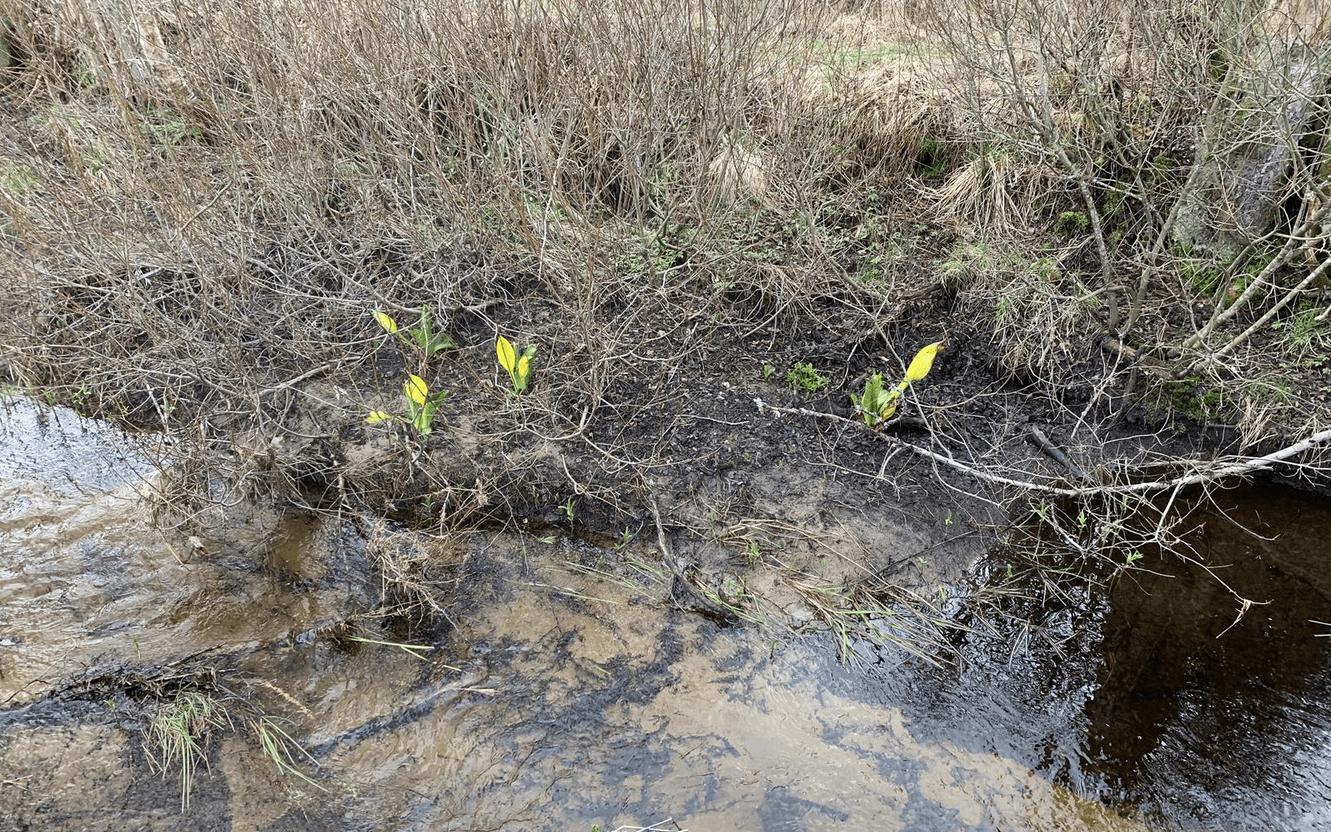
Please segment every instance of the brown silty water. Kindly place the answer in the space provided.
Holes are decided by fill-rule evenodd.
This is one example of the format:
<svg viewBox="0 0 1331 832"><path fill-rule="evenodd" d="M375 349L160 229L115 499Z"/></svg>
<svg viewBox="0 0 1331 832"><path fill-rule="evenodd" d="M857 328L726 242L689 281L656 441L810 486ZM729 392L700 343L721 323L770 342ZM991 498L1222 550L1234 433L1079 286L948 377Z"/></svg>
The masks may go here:
<svg viewBox="0 0 1331 832"><path fill-rule="evenodd" d="M866 637L847 666L826 633L798 635L770 624L735 626L671 607L669 574L653 567L650 552L595 550L582 542L492 532L447 541L461 584L449 619L374 619L382 587L356 528L335 518L304 519L238 506L207 535L178 541L155 530L139 495L156 474L130 441L69 413L13 404L0 448L13 475L3 483L0 547L0 812L21 829L381 830L566 829L1113 829L1172 828L1194 822L1182 793L1222 794L1192 782L1167 795L1112 748L1136 692L1118 693L1102 645L1119 651L1122 612L1105 599L1032 612L1033 626L1067 630L1061 661L1037 639L1016 650L1007 634L973 627L959 640L963 661L940 669ZM142 734L160 699L182 689L208 690L237 714L232 726L212 731L187 810L182 811L178 777L152 769ZM309 755L289 759L312 783L283 771L261 751L251 724L262 716L282 726ZM1327 738L1321 706L1301 715L1268 708L1269 719ZM389 645L349 641L347 633L429 647L417 656ZM402 545L445 548L443 542L401 530ZM635 555L638 569L586 569L598 557L620 564ZM1163 738L1182 710L1153 713ZM1251 799L1229 813L1261 815ZM1318 818L1305 788L1302 818ZM952 608L971 590L958 583Z"/></svg>

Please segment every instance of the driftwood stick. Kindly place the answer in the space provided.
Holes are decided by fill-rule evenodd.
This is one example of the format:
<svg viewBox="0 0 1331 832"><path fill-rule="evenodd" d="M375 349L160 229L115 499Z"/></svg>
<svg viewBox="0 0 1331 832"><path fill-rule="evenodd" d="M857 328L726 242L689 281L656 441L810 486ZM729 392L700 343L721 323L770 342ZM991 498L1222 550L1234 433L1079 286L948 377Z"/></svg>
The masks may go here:
<svg viewBox="0 0 1331 832"><path fill-rule="evenodd" d="M1072 488L1057 486L1044 482L1016 479L995 474L888 434L878 433L874 435L892 445L986 482L1011 486L1048 495L1081 498L1098 495L1120 495L1147 494L1215 481L1230 477L1249 475L1268 470L1276 464L1331 441L1331 428L1317 433L1289 446L1260 457L1235 458L1223 463L1215 463L1194 473L1168 479L1121 485L1098 485ZM834 414L798 408L783 408L755 400L760 410L767 408L774 412L823 418L854 424L858 423Z"/></svg>

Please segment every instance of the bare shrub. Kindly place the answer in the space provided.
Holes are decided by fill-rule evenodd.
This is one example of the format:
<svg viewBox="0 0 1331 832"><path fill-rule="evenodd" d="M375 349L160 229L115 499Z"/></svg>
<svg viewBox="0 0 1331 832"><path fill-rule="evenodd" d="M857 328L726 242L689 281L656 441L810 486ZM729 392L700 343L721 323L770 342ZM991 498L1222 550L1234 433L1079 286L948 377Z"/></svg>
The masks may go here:
<svg viewBox="0 0 1331 832"><path fill-rule="evenodd" d="M957 4L916 3L914 19L941 68L935 77L967 112L976 150L937 193L941 212L983 229L1053 223L1065 212L1085 216L1089 254L1074 257L1095 273L1089 284L1103 304L1103 326L1112 336L1140 340L1148 352L1179 361L1176 373L1209 372L1204 366L1225 360L1222 376L1259 374L1261 353L1248 355L1258 363L1227 361L1237 346L1279 321L1321 279L1324 258L1307 253L1325 221L1327 92L1331 61L1326 12L1303 7L1221 0L1172 4L968 0ZM1196 287L1168 280L1176 260L1206 259L1219 278L1207 281L1209 312L1189 328L1167 311L1179 304L1196 305Z"/></svg>
<svg viewBox="0 0 1331 832"><path fill-rule="evenodd" d="M856 192L826 194L826 134L811 132L802 86L820 58L810 46L825 13L822 4L801 2L653 3L464 3L413 10L349 0L331 4L273 0L243 6L76 2L52 6L5 4L20 69L8 76L0 164L16 185L0 189L9 315L0 324L9 376L19 385L79 393L85 407L141 426L166 428L199 453L174 482L199 500L215 500L219 475L248 492L347 494L377 508L434 493L461 518L536 464L479 453L454 470L434 471L404 450L341 472L325 446L355 426L379 389L398 389L406 358L381 344L370 309L402 314L428 304L445 330L462 332L467 361L440 362L430 388L475 382L497 332L539 326L559 340L542 343L539 389L527 398L526 425L548 436L578 436L622 377L670 376L686 348L674 342L653 362L629 361L675 339L658 321L695 329L728 317L769 317L844 279L821 240L784 219L861 198ZM497 402L482 398L450 404L449 417L496 444L515 430L512 413L493 423ZM539 297L526 321L508 318L506 302ZM639 397L614 407L649 409L657 402Z"/></svg>

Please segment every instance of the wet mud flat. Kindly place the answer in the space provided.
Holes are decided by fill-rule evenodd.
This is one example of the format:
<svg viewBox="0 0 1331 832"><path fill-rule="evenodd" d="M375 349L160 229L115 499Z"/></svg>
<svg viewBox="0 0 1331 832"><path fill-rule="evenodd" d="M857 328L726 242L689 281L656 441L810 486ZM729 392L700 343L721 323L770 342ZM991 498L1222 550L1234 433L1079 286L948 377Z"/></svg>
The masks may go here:
<svg viewBox="0 0 1331 832"><path fill-rule="evenodd" d="M848 655L831 632L755 601L751 622L710 615L682 600L674 577L647 548L599 546L568 536L480 532L454 542L459 602L447 617L379 616L383 586L355 523L238 508L206 538L175 540L156 531L139 494L153 471L130 463L122 441L60 411L58 425L10 419L6 456L14 469L50 473L9 479L0 542L0 815L16 829L604 829L655 825L664 829L1317 829L1328 825L1329 639L1331 612L1321 561L1328 520L1321 497L1266 485L1218 495L1221 512L1192 514L1197 565L1147 556L1111 581L1050 581L1065 564L1011 571L999 552L945 589L951 648L925 660L891 644L891 620L853 631ZM164 701L197 689L230 706L235 719L201 738L205 757L183 811L178 771L161 771L145 732ZM287 758L305 781L265 756L253 725L280 725L303 749ZM62 471L32 462L66 436ZM1236 601L1216 577L1254 604L1236 621Z"/></svg>

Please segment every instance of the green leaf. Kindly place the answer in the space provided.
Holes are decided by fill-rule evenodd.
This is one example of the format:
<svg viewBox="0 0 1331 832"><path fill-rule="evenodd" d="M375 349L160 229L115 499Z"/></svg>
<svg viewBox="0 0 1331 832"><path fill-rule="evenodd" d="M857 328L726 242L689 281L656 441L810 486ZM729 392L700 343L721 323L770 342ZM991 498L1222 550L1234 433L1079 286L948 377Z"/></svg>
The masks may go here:
<svg viewBox="0 0 1331 832"><path fill-rule="evenodd" d="M896 411L900 396L900 390L884 391L882 373L873 373L866 381L863 395L858 397L852 394L851 398L859 414L869 427L876 427L881 422L891 417Z"/></svg>
<svg viewBox="0 0 1331 832"><path fill-rule="evenodd" d="M456 344L448 334L441 334L432 337L431 341L425 349L427 357L431 357L437 352L456 348Z"/></svg>
<svg viewBox="0 0 1331 832"><path fill-rule="evenodd" d="M515 374L515 388L520 392L526 389L531 367L531 360L529 356L525 354L519 358Z"/></svg>
<svg viewBox="0 0 1331 832"><path fill-rule="evenodd" d="M431 323L429 310L428 306L422 305L418 326L412 330L412 334L420 348L428 357L430 345L432 340L431 335Z"/></svg>
<svg viewBox="0 0 1331 832"><path fill-rule="evenodd" d="M878 415L880 419L885 420L894 415L897 409L900 397L900 390L893 390L886 395L885 399L878 409Z"/></svg>

